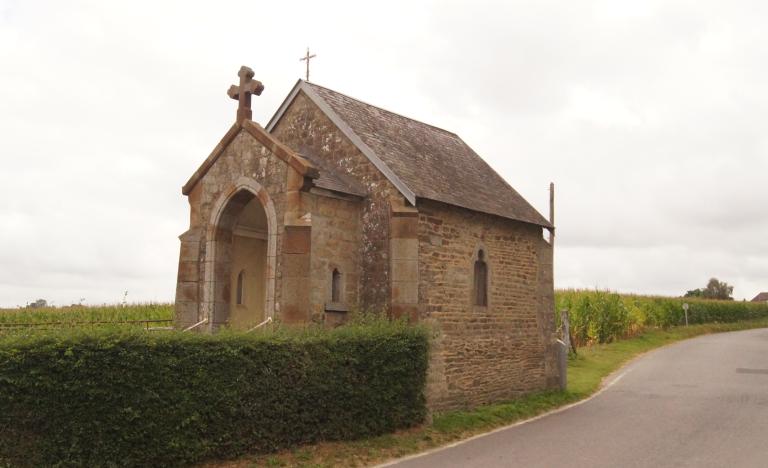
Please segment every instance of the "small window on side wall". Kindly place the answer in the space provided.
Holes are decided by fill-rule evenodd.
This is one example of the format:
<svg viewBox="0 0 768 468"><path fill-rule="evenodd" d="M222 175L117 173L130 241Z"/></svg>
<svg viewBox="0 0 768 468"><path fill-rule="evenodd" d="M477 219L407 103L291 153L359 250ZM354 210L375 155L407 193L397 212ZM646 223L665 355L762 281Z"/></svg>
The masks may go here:
<svg viewBox="0 0 768 468"><path fill-rule="evenodd" d="M243 289L244 289L245 270L241 270L237 276L236 291L236 305L242 305L244 298L244 293Z"/></svg>
<svg viewBox="0 0 768 468"><path fill-rule="evenodd" d="M331 302L336 303L341 302L341 274L338 269L334 269L332 273Z"/></svg>
<svg viewBox="0 0 768 468"><path fill-rule="evenodd" d="M473 304L479 306L487 306L488 274L487 263L486 265L484 252L482 249L478 251L477 258L474 265L474 277Z"/></svg>

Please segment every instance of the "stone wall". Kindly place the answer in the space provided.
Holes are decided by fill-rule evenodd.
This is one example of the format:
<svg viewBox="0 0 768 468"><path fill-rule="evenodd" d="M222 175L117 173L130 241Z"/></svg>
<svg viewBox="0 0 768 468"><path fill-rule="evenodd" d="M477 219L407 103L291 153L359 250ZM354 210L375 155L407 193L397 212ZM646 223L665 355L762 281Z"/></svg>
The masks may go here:
<svg viewBox="0 0 768 468"><path fill-rule="evenodd" d="M428 388L428 402L432 411L473 406L510 399L529 392L556 386L556 371L551 360L554 307L543 303L541 295L552 294L551 262L542 265L542 260L551 259L551 247L543 240L541 227L483 214L435 202L419 200L419 300L422 311L422 319L435 327L437 334L432 352ZM489 280L487 308L473 305L472 294L474 263L481 248L485 251Z"/></svg>
<svg viewBox="0 0 768 468"><path fill-rule="evenodd" d="M265 319L265 297L266 291L265 284L266 270L267 244L266 240L237 236L233 238L230 274L230 284L234 286L230 292L230 300L229 321L236 328L251 328ZM238 277L242 271L242 303L237 302L237 289Z"/></svg>
<svg viewBox="0 0 768 468"><path fill-rule="evenodd" d="M358 308L360 276L361 271L359 251L360 241L360 200L338 198L321 195L313 195L312 215L311 294L311 312L313 319L319 320L324 312L325 304L331 302L331 281L333 269L337 269L341 274L341 302L351 309Z"/></svg>
<svg viewBox="0 0 768 468"><path fill-rule="evenodd" d="M300 92L272 131L272 135L298 153L307 152L316 157L321 158L341 173L349 174L366 187L370 194L362 203L360 216L361 242L358 248L360 259L360 307L377 312L389 310L390 293L389 268L389 202L390 198L399 196L399 192L386 178L304 93Z"/></svg>

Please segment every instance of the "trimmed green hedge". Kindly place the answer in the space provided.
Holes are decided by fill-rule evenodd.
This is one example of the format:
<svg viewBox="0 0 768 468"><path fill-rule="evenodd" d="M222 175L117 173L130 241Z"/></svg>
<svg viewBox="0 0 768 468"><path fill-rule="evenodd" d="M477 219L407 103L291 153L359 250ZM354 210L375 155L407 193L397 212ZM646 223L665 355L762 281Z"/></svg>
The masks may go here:
<svg viewBox="0 0 768 468"><path fill-rule="evenodd" d="M737 301L724 301L688 298L661 297L618 294L610 291L590 290L556 290L556 302L558 312L564 309L569 309L572 335L578 346L593 343L606 343L641 332L647 327L665 327L681 325L685 323L683 303L689 303L688 318L690 324L733 322L768 317L768 304Z"/></svg>
<svg viewBox="0 0 768 468"><path fill-rule="evenodd" d="M187 464L212 457L225 458L245 453L266 452L314 441L349 439L372 436L421 423L426 415L424 392L429 338L425 329L401 324L376 324L344 327L331 331L280 332L263 335L222 334L210 336L183 333L98 332L85 334L9 337L0 340L0 464L35 466L167 466Z"/></svg>

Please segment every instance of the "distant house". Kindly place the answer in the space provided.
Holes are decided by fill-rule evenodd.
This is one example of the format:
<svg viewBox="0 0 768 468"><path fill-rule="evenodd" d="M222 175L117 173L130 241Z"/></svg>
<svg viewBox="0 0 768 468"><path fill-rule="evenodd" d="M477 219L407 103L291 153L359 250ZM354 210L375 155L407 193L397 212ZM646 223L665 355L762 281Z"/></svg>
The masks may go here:
<svg viewBox="0 0 768 468"><path fill-rule="evenodd" d="M768 292L761 292L750 301L752 302L768 302Z"/></svg>

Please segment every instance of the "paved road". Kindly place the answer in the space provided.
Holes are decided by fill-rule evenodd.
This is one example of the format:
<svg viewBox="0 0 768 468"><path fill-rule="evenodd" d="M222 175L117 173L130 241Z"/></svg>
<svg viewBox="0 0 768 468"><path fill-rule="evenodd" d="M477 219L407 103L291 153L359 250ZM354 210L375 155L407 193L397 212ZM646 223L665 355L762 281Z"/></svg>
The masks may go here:
<svg viewBox="0 0 768 468"><path fill-rule="evenodd" d="M601 394L583 404L529 423L501 431L446 449L398 463L396 467L590 467L768 467L768 329L705 336L675 344L651 353L625 368L623 376Z"/></svg>

